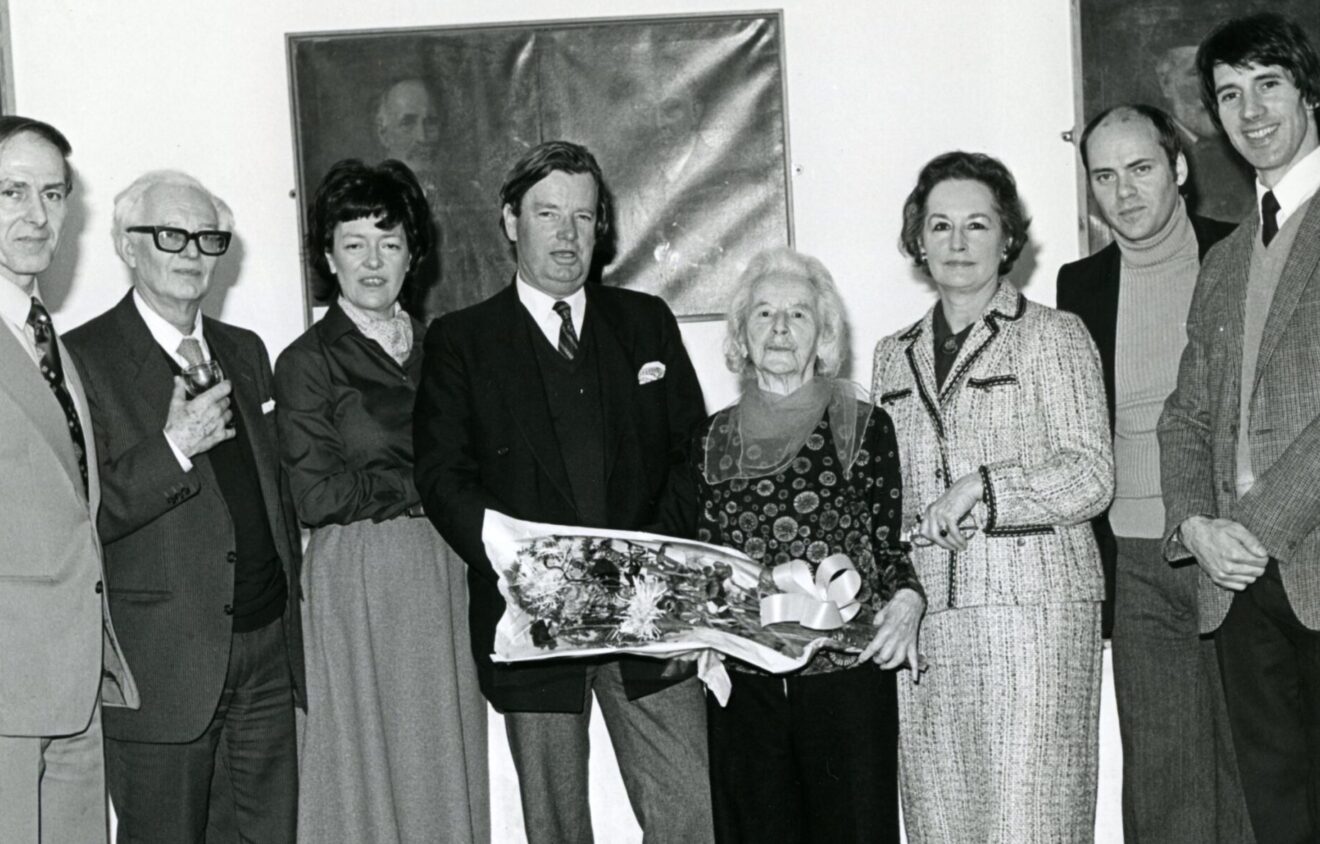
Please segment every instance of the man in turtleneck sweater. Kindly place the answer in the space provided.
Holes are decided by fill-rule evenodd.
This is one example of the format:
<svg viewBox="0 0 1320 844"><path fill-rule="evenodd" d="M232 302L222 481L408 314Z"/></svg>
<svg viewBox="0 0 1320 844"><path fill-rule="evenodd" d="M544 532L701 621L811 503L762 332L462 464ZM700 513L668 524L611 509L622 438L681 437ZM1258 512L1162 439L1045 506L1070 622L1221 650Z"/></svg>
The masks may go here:
<svg viewBox="0 0 1320 844"><path fill-rule="evenodd" d="M1320 185L1320 141L1316 114L1320 98L1320 59L1304 31L1292 20L1270 12L1232 20L1216 28L1199 46L1196 62L1204 102L1236 150L1255 169L1258 210L1206 256L1188 318L1188 343L1175 389L1158 424L1166 520L1165 557L1171 561L1194 558L1202 573L1198 594L1201 631L1214 633L1234 744L1252 827L1259 842L1320 842L1320 204L1313 200Z"/></svg>
<svg viewBox="0 0 1320 844"><path fill-rule="evenodd" d="M1093 522L1107 572L1106 631L1112 618L1113 666L1124 762L1123 813L1126 842L1242 842L1251 840L1233 756L1213 642L1199 638L1195 566L1169 567L1160 553L1164 524L1156 425L1165 399L1175 386L1179 358L1186 342L1185 321L1204 251L1232 230L1231 224L1189 216L1179 190L1189 176L1177 126L1166 112L1144 105L1114 107L1096 116L1084 130L1079 147L1095 202L1114 233L1115 242L1092 256L1060 268L1057 305L1082 317L1100 352L1114 437L1116 493L1112 507Z"/></svg>

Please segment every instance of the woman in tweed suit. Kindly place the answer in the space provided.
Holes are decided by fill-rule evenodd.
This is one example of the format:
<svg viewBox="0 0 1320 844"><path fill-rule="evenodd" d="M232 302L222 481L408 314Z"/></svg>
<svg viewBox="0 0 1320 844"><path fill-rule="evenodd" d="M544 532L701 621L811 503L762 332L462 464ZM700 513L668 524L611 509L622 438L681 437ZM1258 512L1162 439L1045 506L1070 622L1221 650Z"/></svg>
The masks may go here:
<svg viewBox="0 0 1320 844"><path fill-rule="evenodd" d="M928 598L922 645L930 666L919 684L900 684L902 795L909 841L917 842L1087 842L1093 837L1101 660L1100 610L1102 579L1099 556L1087 519L1104 509L1113 492L1113 468L1097 352L1078 318L1029 302L1004 278L1026 242L1027 221L1012 176L999 161L984 155L953 151L927 163L905 205L902 248L933 281L940 300L917 323L877 344L873 391L895 423L904 469L904 524L912 530L914 561Z"/></svg>

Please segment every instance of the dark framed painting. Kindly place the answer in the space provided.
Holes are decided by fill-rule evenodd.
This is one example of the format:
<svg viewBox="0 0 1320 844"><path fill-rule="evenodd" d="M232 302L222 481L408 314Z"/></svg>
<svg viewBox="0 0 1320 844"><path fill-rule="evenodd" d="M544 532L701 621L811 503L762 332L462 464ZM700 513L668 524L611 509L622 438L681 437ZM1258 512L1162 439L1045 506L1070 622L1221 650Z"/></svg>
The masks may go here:
<svg viewBox="0 0 1320 844"><path fill-rule="evenodd" d="M1238 156L1201 103L1194 59L1199 42L1221 21L1257 12L1272 11L1292 17L1305 29L1315 45L1320 43L1320 3L1315 0L1268 0L1262 3L1245 0L1073 0L1077 21L1080 92L1079 113L1074 138L1077 142L1088 118L1111 106L1135 101L1162 107L1176 119L1187 153L1190 173L1185 195L1191 212L1234 223L1254 212L1254 176L1248 164ZM1109 230L1087 192L1084 172L1078 178L1084 219L1084 246L1093 251L1110 242Z"/></svg>
<svg viewBox="0 0 1320 844"><path fill-rule="evenodd" d="M425 276L424 319L479 302L511 282L516 265L500 224L499 189L511 164L545 139L568 139L585 145L600 161L615 208L611 239L596 249L598 282L658 294L681 319L719 317L737 276L756 251L792 242L781 15L771 13L586 20L415 29L289 34L287 40L301 224L305 233L308 202L329 166L342 158L400 159L416 173L430 204L440 246ZM309 316L313 305L310 262L303 260Z"/></svg>

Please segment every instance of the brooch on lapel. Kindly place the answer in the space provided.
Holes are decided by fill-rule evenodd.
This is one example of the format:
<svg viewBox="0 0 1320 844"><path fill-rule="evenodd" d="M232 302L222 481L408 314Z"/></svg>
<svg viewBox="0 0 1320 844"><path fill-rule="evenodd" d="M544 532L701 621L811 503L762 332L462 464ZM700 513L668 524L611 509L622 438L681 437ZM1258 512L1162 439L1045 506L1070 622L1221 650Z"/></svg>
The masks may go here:
<svg viewBox="0 0 1320 844"><path fill-rule="evenodd" d="M665 376L666 369L665 365L658 361L653 361L643 365L638 372L638 385L644 385L661 379Z"/></svg>

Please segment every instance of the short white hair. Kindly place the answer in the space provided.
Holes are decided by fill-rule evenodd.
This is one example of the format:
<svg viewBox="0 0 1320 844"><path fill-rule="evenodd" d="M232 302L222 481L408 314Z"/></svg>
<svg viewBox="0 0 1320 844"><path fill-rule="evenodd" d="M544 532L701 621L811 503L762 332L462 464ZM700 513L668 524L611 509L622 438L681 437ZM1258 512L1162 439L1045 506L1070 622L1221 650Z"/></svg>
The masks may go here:
<svg viewBox="0 0 1320 844"><path fill-rule="evenodd" d="M737 374L751 373L753 367L746 338L746 330L753 288L763 278L779 275L802 279L810 285L814 293L815 307L820 325L817 337L815 373L824 377L833 377L840 371L847 351L847 327L843 304L831 275L824 265L817 259L785 247L774 247L755 255L737 281L727 309L727 330L724 342L724 353L728 369Z"/></svg>
<svg viewBox="0 0 1320 844"><path fill-rule="evenodd" d="M219 229L232 232L234 227L234 217L229 205L210 191L195 178L181 171L164 169L146 172L116 195L114 202L112 232L115 250L123 260L127 260L122 250L122 241L128 227L141 223L136 214L146 193L153 187L160 185L178 186L198 190L206 196L215 210Z"/></svg>

